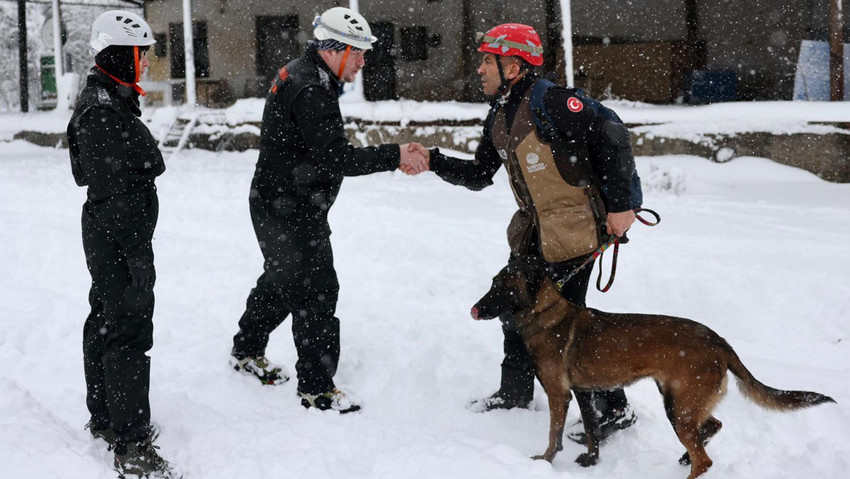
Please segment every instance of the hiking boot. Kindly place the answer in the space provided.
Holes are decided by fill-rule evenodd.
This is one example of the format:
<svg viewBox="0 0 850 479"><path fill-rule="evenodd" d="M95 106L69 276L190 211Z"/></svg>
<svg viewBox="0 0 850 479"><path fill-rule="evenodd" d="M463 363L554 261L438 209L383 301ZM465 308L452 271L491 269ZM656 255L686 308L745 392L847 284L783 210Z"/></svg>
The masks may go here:
<svg viewBox="0 0 850 479"><path fill-rule="evenodd" d="M500 387L495 393L488 397L472 401L467 405L467 409L480 413L500 409L529 408L533 399L534 389L534 370L530 368L521 368L502 365L501 370Z"/></svg>
<svg viewBox="0 0 850 479"><path fill-rule="evenodd" d="M600 430L599 440L601 441L618 431L629 427L637 421L637 417L633 410L628 406L619 410L614 410L612 415L600 418L599 422ZM566 434L567 438L574 442L585 446L587 442L583 423L581 419L570 426Z"/></svg>
<svg viewBox="0 0 850 479"><path fill-rule="evenodd" d="M247 357L242 359L238 359L234 357L231 358L230 363L236 371L258 378L263 385L281 385L289 380L288 374L284 372L282 367L272 363L264 356L259 357Z"/></svg>
<svg viewBox="0 0 850 479"><path fill-rule="evenodd" d="M98 427L93 421L89 421L84 428L88 430L92 438L96 440L100 439L107 443L107 450L112 450L118 438L112 428L108 426L104 427Z"/></svg>
<svg viewBox="0 0 850 479"><path fill-rule="evenodd" d="M497 391L497 392L488 397L475 400L468 404L467 409L474 412L481 413L499 409L505 410L517 408L529 409L532 399L518 399Z"/></svg>
<svg viewBox="0 0 850 479"><path fill-rule="evenodd" d="M115 447L114 468L119 475L119 479L179 479L183 476L175 471L167 461L159 455L157 446L153 445L151 435L139 442L134 442L124 445L118 443Z"/></svg>
<svg viewBox="0 0 850 479"><path fill-rule="evenodd" d="M94 422L90 421L83 428L88 429L93 439L97 440L99 439L105 441L107 444L107 450L113 450L117 442L117 436L112 428L108 426L100 428L96 426ZM155 441L158 437L160 433L159 427L154 424L148 425L149 435L151 442Z"/></svg>
<svg viewBox="0 0 850 479"><path fill-rule="evenodd" d="M308 408L312 407L323 411L330 410L336 411L343 414L359 411L361 407L353 402L342 392L335 388L334 390L326 393L315 395L307 394L299 392L298 394L301 398L301 403L303 407Z"/></svg>

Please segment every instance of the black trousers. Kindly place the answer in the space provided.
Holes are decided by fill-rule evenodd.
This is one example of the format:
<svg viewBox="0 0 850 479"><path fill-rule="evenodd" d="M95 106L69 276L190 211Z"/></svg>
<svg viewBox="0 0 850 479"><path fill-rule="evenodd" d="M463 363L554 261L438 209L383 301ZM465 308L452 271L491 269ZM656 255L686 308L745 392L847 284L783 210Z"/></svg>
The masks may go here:
<svg viewBox="0 0 850 479"><path fill-rule="evenodd" d="M511 315L500 316L504 338L504 358L502 364L502 379L499 395L507 399L514 399L525 402L533 398L534 366ZM627 406L627 399L622 388L608 391L573 391L577 396L582 395L583 399L592 404L603 418L608 417L616 410L620 410ZM565 284L560 292L562 297L575 304L585 307L587 290L594 264L588 264ZM551 278L556 281L565 277L589 257L585 256L560 263L549 263L551 270Z"/></svg>
<svg viewBox="0 0 850 479"><path fill-rule="evenodd" d="M83 347L84 369L87 391L86 401L94 428L112 427L120 442L127 443L143 439L149 433L150 415L149 396L150 360L146 353L151 349L153 341L154 292L141 292L133 288L126 259L119 245L105 228L93 219L84 204L82 215L83 244L88 268L92 278L89 300L91 309L83 329ZM152 200L153 228L155 224L158 205L155 193Z"/></svg>
<svg viewBox="0 0 850 479"><path fill-rule="evenodd" d="M340 354L339 320L335 315L339 286L333 263L329 226L322 219L320 225L315 218L294 218L290 215L282 215L274 204L257 197L250 200L250 208L254 229L264 257L264 271L247 299L246 310L239 322L239 331L234 337L232 354L237 358L263 356L271 333L291 314L293 337L298 357L296 368L299 392L307 394L321 394L335 389L333 378L336 372Z"/></svg>

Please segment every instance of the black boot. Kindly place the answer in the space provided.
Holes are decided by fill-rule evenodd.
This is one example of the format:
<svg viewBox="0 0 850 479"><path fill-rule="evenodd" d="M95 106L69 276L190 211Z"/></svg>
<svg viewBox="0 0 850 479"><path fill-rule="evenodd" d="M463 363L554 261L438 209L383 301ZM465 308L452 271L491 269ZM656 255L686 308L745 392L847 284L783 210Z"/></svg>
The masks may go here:
<svg viewBox="0 0 850 479"><path fill-rule="evenodd" d="M581 393L576 392L577 400L579 394L585 394L586 400L590 401L595 411L599 421L599 437L600 441L605 439L620 430L628 428L637 421L637 416L628 404L623 388L607 391L593 391ZM567 438L579 444L586 445L586 438L583 421L580 420L570 426L566 434Z"/></svg>
<svg viewBox="0 0 850 479"><path fill-rule="evenodd" d="M519 370L510 367L502 366L501 386L497 392L490 396L485 398L474 400L469 404L468 409L477 412L485 412L497 409L528 408L533 398L534 382L534 374L532 369Z"/></svg>
<svg viewBox="0 0 850 479"><path fill-rule="evenodd" d="M127 443L116 441L114 448L114 467L120 479L181 479L182 475L161 456L158 451L159 447L153 443L159 435L159 428L150 425L148 436L140 440Z"/></svg>

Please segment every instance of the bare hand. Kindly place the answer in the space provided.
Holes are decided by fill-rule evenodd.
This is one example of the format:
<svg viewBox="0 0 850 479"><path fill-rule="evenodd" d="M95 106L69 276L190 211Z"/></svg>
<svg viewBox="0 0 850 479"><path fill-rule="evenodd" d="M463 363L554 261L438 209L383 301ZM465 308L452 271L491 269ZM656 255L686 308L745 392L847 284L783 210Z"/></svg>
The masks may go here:
<svg viewBox="0 0 850 479"><path fill-rule="evenodd" d="M623 236L636 219L634 211L628 209L628 211L613 213L608 213L606 224L607 234L613 234L618 237Z"/></svg>
<svg viewBox="0 0 850 479"><path fill-rule="evenodd" d="M416 175L429 169L430 153L423 145L416 143L400 144L400 153L401 159L399 169L403 172L409 175Z"/></svg>

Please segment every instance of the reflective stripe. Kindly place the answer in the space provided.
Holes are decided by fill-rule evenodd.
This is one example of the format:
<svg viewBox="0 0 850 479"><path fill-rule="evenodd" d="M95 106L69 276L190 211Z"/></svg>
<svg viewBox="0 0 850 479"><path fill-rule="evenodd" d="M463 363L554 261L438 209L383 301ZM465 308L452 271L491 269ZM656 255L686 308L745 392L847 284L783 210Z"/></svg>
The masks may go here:
<svg viewBox="0 0 850 479"><path fill-rule="evenodd" d="M507 40L506 41L505 36L496 37L488 36L484 36L481 41L489 46L493 48L507 47L516 49L530 53L535 56L543 55L543 47L531 44L524 44Z"/></svg>

